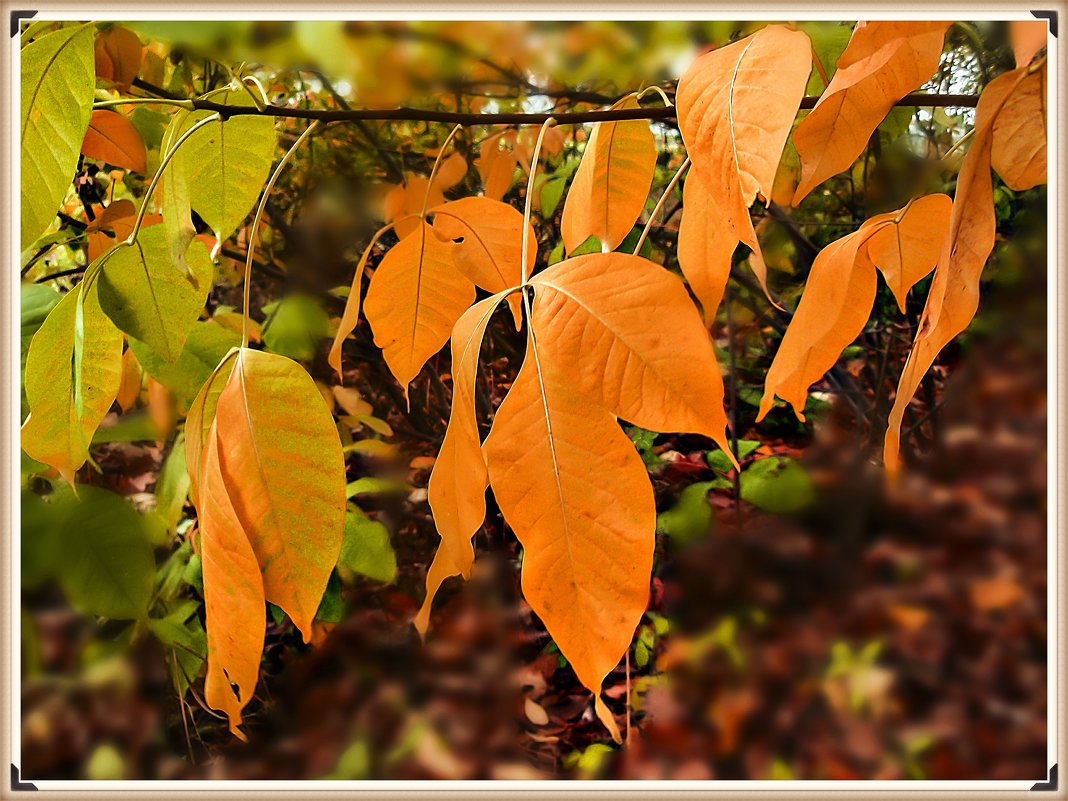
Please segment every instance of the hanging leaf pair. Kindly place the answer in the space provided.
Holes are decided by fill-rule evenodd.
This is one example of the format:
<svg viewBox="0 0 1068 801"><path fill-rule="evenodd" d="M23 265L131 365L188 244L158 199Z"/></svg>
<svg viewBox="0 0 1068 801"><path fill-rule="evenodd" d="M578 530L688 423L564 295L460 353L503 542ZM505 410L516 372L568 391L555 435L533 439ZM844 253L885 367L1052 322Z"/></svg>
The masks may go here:
<svg viewBox="0 0 1068 801"><path fill-rule="evenodd" d="M858 230L831 243L818 254L812 267L805 290L766 377L764 393L757 418L758 423L770 411L777 396L791 404L798 419L802 420L810 386L834 366L844 348L859 335L868 319L875 299L877 269L881 271L903 314L907 294L911 287L933 270L948 228L952 202L947 195L934 194L917 199L898 211L876 216L863 223Z"/></svg>
<svg viewBox="0 0 1068 801"><path fill-rule="evenodd" d="M186 461L190 476L190 493L198 513L208 643L207 704L228 714L231 731L238 736L242 710L251 698L257 679L265 625L265 599L286 611L308 643L312 636L312 622L341 547L345 521L345 467L339 437L332 416L313 380L298 364L284 357L246 348L233 349L202 388L189 410L186 423Z"/></svg>

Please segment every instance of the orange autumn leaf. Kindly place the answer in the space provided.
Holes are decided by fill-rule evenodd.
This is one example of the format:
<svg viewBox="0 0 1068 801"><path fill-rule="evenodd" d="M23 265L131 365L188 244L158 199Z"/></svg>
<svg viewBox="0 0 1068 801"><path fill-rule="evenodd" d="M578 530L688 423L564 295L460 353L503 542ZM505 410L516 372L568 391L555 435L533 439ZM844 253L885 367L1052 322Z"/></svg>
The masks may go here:
<svg viewBox="0 0 1068 801"><path fill-rule="evenodd" d="M82 155L140 173L145 171L146 150L141 135L129 120L121 114L105 110L94 110L81 149Z"/></svg>
<svg viewBox="0 0 1068 801"><path fill-rule="evenodd" d="M468 168L466 157L461 153L454 153L448 157L442 160L435 178L435 185L443 191L450 189L465 178Z"/></svg>
<svg viewBox="0 0 1068 801"><path fill-rule="evenodd" d="M712 194L705 188L699 175L692 173L683 184L683 207L678 236L677 256L680 268L701 306L706 326L711 324L722 299L729 276L733 255L738 239L731 233L726 216L716 204Z"/></svg>
<svg viewBox="0 0 1068 801"><path fill-rule="evenodd" d="M680 129L695 170L706 188L713 192L716 205L723 210L733 236L753 250L749 261L766 295L766 269L748 210L758 195L766 200L772 196L776 169L804 92L811 64L811 43L804 33L772 24L741 40L698 57L680 80L676 96Z"/></svg>
<svg viewBox="0 0 1068 801"><path fill-rule="evenodd" d="M128 29L116 25L97 35L94 47L96 77L115 84L120 91L126 92L141 69L144 49L137 35Z"/></svg>
<svg viewBox="0 0 1068 801"><path fill-rule="evenodd" d="M812 267L804 293L765 379L765 389L757 419L761 420L772 409L776 395L791 404L798 419L803 421L809 386L834 365L842 351L861 331L870 314L877 286L876 271L866 258L858 258L858 252L864 241L864 232L856 231L830 244L819 253Z"/></svg>
<svg viewBox="0 0 1068 801"><path fill-rule="evenodd" d="M978 309L980 276L994 245L996 222L994 210L991 168L991 154L995 124L1008 100L1025 81L1038 79L1038 73L1029 73L1027 68L1020 68L995 78L980 94L972 143L964 159L958 176L949 231L945 239L913 346L900 378L884 441L883 457L886 471L892 478L899 469L900 430L905 410L913 398L922 378L944 346L967 327Z"/></svg>
<svg viewBox="0 0 1068 801"><path fill-rule="evenodd" d="M1047 20L1009 20L1009 37L1012 46L1017 67L1024 67L1029 65L1039 51L1046 47L1049 27Z"/></svg>
<svg viewBox="0 0 1068 801"><path fill-rule="evenodd" d="M111 202L86 228L89 262L94 261L106 251L126 239L132 232L137 210L132 201L124 199ZM142 229L162 222L162 216L153 214L146 214L142 221Z"/></svg>
<svg viewBox="0 0 1068 801"><path fill-rule="evenodd" d="M231 501L225 479L221 471L219 439L216 422L212 422L207 432L203 472L202 503L197 503L207 639L207 673L205 683L205 699L208 706L226 712L231 733L246 740L239 728L242 710L252 698L257 682L265 631L265 601L262 579L255 555Z"/></svg>
<svg viewBox="0 0 1068 801"><path fill-rule="evenodd" d="M933 270L948 228L951 202L947 196L935 193L912 201L902 209L873 217L863 223L858 230L831 243L818 254L811 270L803 295L766 377L764 394L757 419L761 420L772 409L776 395L791 404L798 419L803 420L809 387L835 365L842 352L861 332L870 315L877 287L876 268L882 271L903 312L906 295L911 286Z"/></svg>
<svg viewBox="0 0 1068 801"><path fill-rule="evenodd" d="M594 125L565 201L561 221L561 232L566 253L571 253L591 235L597 238L605 252L614 250L630 232L646 204L655 169L657 154L652 132L646 120L598 123ZM636 95L630 95L612 106L613 110L639 108Z"/></svg>
<svg viewBox="0 0 1068 801"><path fill-rule="evenodd" d="M453 325L474 299L474 285L457 270L452 255L455 245L442 237L424 220L419 227L399 241L381 261L370 284L365 301L365 313L373 331L375 344L382 349L387 365L407 393L408 385L429 358L443 346L450 336Z"/></svg>
<svg viewBox="0 0 1068 801"><path fill-rule="evenodd" d="M485 492L488 480L477 423L474 395L480 349L487 325L505 293L499 293L469 308L457 322L452 333L453 396L448 426L428 484L428 498L441 541L427 575L427 594L414 622L421 635L425 635L433 599L444 578L459 574L468 579L474 555L470 539L483 523L485 515Z"/></svg>
<svg viewBox="0 0 1068 801"><path fill-rule="evenodd" d="M814 109L797 125L793 138L801 163L801 179L793 198L796 206L816 186L828 178L848 168L862 152L872 134L890 111L896 101L923 85L938 67L945 31L950 22L875 21L858 23L838 64L838 68Z"/></svg>
<svg viewBox="0 0 1068 801"><path fill-rule="evenodd" d="M508 204L483 197L469 197L447 203L431 210L434 215L433 227L456 245L452 252L455 265L459 271L478 287L494 293L517 286L522 282L522 244L523 214ZM508 298L517 330L521 323L521 298L516 294ZM527 271L532 272L536 256L536 247L529 247ZM532 226L527 222L527 236L532 244L537 242Z"/></svg>
<svg viewBox="0 0 1068 801"><path fill-rule="evenodd" d="M1025 78L1009 96L994 123L991 150L991 161L993 169L1012 190L1022 191L1047 182L1047 96L1046 61L1040 66Z"/></svg>
<svg viewBox="0 0 1068 801"><path fill-rule="evenodd" d="M910 289L933 270L940 254L952 211L952 200L945 194L931 194L912 201L904 209L872 217L862 225L861 229L872 229L866 244L867 256L880 271L898 303L900 311L904 314L907 295Z"/></svg>
<svg viewBox="0 0 1068 801"><path fill-rule="evenodd" d="M581 683L594 694L596 712L618 743L620 732L599 693L604 679L624 655L648 602L655 533L655 504L645 466L612 414L591 402L543 348L541 337L551 338L551 331L528 335L527 353L520 372L498 411L485 446L490 481L504 517L525 549L521 580L523 594L573 668Z"/></svg>
<svg viewBox="0 0 1068 801"><path fill-rule="evenodd" d="M507 192L511 185L518 159L515 147L516 139L516 131L507 131L485 139L480 146L480 154L475 163L483 182L485 197L499 201ZM505 144L506 148L501 148L500 144Z"/></svg>
<svg viewBox="0 0 1068 801"><path fill-rule="evenodd" d="M135 404L140 394L142 387L142 370L131 350L128 346L122 355L121 378L115 401L123 412L129 411Z"/></svg>
<svg viewBox="0 0 1068 801"><path fill-rule="evenodd" d="M173 432L177 421L177 413L175 399L167 388L150 376L147 383L147 402L149 418L157 434L157 441L165 442Z"/></svg>
<svg viewBox="0 0 1068 801"><path fill-rule="evenodd" d="M558 263L530 279L536 290L532 324L541 350L557 364L568 366L572 383L617 416L651 431L702 433L727 450L722 378L714 353L712 341L680 279L644 258L624 253L603 253L581 256Z"/></svg>
<svg viewBox="0 0 1068 801"><path fill-rule="evenodd" d="M425 210L444 202L443 190L436 179L432 186L428 178L420 176L409 176L405 184L395 186L387 194L383 202L384 219L388 223L392 223L397 235L402 238L419 228L418 216Z"/></svg>

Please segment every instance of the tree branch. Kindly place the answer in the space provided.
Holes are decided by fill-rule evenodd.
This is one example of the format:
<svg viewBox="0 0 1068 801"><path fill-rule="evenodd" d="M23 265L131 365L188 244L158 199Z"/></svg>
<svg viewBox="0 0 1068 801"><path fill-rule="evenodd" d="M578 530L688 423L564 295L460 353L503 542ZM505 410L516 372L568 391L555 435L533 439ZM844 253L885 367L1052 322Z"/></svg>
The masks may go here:
<svg viewBox="0 0 1068 801"><path fill-rule="evenodd" d="M207 100L195 99L190 101L194 109L216 112L224 119L235 116L268 116L299 119L319 120L324 122L381 120L386 121L418 121L468 125L516 124L530 125L541 124L551 117L559 124L574 124L644 119L649 120L661 120L676 119L675 107L649 107L633 109L612 109L592 111L552 113L469 113L441 111L403 107L391 109L309 109L268 105L261 110L253 106L226 105ZM895 106L934 107L976 107L978 95L912 93L896 102ZM812 109L819 98L815 96L807 96L801 101L800 109Z"/></svg>

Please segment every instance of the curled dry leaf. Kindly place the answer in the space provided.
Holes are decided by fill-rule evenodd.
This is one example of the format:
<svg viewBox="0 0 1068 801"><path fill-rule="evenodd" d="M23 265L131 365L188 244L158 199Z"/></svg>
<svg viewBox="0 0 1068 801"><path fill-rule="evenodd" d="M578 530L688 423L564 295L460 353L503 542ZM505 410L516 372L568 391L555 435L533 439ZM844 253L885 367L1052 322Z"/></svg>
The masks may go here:
<svg viewBox="0 0 1068 801"><path fill-rule="evenodd" d="M614 250L630 232L646 204L655 170L657 154L652 132L646 120L595 123L564 204L561 222L561 230L565 251L570 254L591 235L597 238L605 252ZM613 110L639 108L636 95L630 95L612 106Z"/></svg>
<svg viewBox="0 0 1068 801"><path fill-rule="evenodd" d="M1029 72L1028 68L1020 68L995 78L982 92L978 103L973 140L961 166L957 181L949 229L938 262L913 346L900 378L884 441L884 465L889 475L894 477L899 467L900 430L905 410L913 398L921 380L943 347L968 326L978 309L980 276L994 245L996 224L991 171L991 153L997 120L1011 97L1025 82L1043 80L1038 72Z"/></svg>
<svg viewBox="0 0 1068 801"><path fill-rule="evenodd" d="M696 59L680 80L676 97L680 129L695 171L714 196L715 204L723 210L732 235L752 249L751 264L762 287L766 290L766 270L748 210L758 195L765 199L771 198L776 169L804 93L811 65L811 43L805 34L780 25L770 25L743 39L707 53Z"/></svg>
<svg viewBox="0 0 1068 801"><path fill-rule="evenodd" d="M123 115L105 110L94 110L80 151L83 155L105 162L114 166L132 170L142 174L145 170L146 153L144 143L140 134L130 121Z"/></svg>
<svg viewBox="0 0 1068 801"><path fill-rule="evenodd" d="M838 69L815 107L797 126L793 138L801 163L801 179L793 198L795 206L816 186L828 178L848 168L862 152L873 133L899 99L923 85L938 67L948 22L909 21L873 21L858 23L844 52L838 62Z"/></svg>

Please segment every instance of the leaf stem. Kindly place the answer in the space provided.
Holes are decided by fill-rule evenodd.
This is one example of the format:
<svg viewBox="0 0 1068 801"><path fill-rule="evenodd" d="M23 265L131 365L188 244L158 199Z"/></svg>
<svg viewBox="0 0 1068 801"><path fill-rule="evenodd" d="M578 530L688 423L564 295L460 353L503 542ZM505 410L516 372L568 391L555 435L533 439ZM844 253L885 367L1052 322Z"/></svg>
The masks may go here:
<svg viewBox="0 0 1068 801"><path fill-rule="evenodd" d="M165 105L177 107L189 111L195 111L194 101L190 99L185 100L179 99L153 98L121 98L113 100L94 102L92 106L93 110L112 108L121 106L136 105Z"/></svg>
<svg viewBox="0 0 1068 801"><path fill-rule="evenodd" d="M312 122L285 153L270 177L262 193L253 222L249 237L249 244L244 275L243 301L242 340L241 348L246 348L248 344L248 329L250 313L251 270L257 239L257 234L263 213L271 192L279 176L296 151L303 143L320 125L320 121L316 120Z"/></svg>
<svg viewBox="0 0 1068 801"><path fill-rule="evenodd" d="M550 127L554 126L556 122L554 118L550 117L543 122L539 132L532 156L525 198L522 233L521 264L521 283L525 284L529 277L528 269L529 235L531 205L537 166L545 132Z"/></svg>
<svg viewBox="0 0 1068 801"><path fill-rule="evenodd" d="M667 185L652 212L633 251L633 255L638 255L651 229L652 224L656 220L664 205L666 200L679 180L682 174L689 166L691 162L689 157L687 156Z"/></svg>
<svg viewBox="0 0 1068 801"><path fill-rule="evenodd" d="M432 186L441 163L442 157L454 136L462 129L462 125L456 124L453 128L439 149L427 183L421 211L419 216L421 220L426 218L427 211L427 207Z"/></svg>

